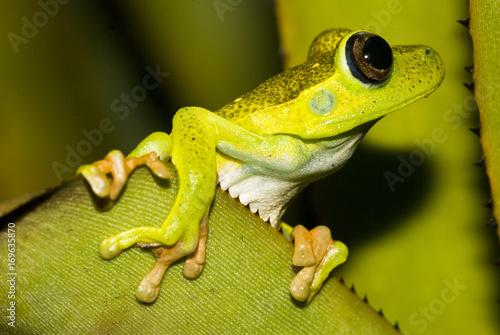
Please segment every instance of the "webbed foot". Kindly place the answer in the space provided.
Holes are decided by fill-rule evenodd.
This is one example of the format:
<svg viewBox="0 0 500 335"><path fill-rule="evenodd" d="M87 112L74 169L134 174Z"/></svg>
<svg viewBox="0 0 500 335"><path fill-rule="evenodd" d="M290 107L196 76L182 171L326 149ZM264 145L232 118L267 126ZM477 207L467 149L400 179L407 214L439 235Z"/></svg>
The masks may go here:
<svg viewBox="0 0 500 335"><path fill-rule="evenodd" d="M136 290L136 298L141 301L147 303L151 303L155 301L159 294L160 290L160 285L165 273L171 264L187 255L183 245L180 241L173 246L161 246L138 242L137 245L141 247L149 247L157 259L153 268L141 281ZM185 277L192 279L197 278L203 271L205 260L205 250L208 233L208 215L205 215L200 223L200 229L198 245L196 251L188 255L184 264L183 271Z"/></svg>
<svg viewBox="0 0 500 335"><path fill-rule="evenodd" d="M293 280L290 287L291 294L296 300L309 302L319 290L322 284L332 270L338 265L342 263L346 260L348 253L347 248L341 241L332 241L330 230L327 226L319 226L310 231L300 225L293 228L291 236L295 241L295 247L293 261L293 265L303 267Z"/></svg>
<svg viewBox="0 0 500 335"><path fill-rule="evenodd" d="M82 175L90 185L94 194L101 198L108 197L113 201L117 198L124 186L131 172L137 167L141 165L147 165L156 176L167 180L171 175L165 164L160 160L155 152L151 152L138 157L129 157L125 158L122 152L118 150L113 150L103 159L95 162L92 164L79 166L77 173ZM107 175L112 174L112 182L110 185Z"/></svg>

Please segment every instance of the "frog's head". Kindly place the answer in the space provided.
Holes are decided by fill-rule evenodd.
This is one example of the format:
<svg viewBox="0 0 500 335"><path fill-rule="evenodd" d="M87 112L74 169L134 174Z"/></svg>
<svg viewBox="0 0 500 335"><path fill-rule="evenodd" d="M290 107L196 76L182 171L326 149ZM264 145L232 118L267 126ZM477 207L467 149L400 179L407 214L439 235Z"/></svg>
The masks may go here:
<svg viewBox="0 0 500 335"><path fill-rule="evenodd" d="M291 96L280 103L263 109L258 117L258 121L266 120L266 129L261 128L267 133L284 133L297 135L305 139L320 139L338 135L364 124L370 124L386 115L428 95L438 87L444 77L444 66L440 57L432 48L420 45L391 47L383 38L367 31L353 31L342 29L327 30L318 36L311 46L307 62L284 72L263 85L267 87L278 87L283 91L285 86Z"/></svg>
<svg viewBox="0 0 500 335"><path fill-rule="evenodd" d="M307 138L322 138L343 133L357 126L376 120L417 100L433 92L440 84L444 77L444 65L438 54L430 47L421 45L409 46L395 46L391 48L383 38L367 31L329 30L318 36L311 46L308 62L317 67L324 66L324 59L330 59L334 65L334 73L321 83L314 85L302 93L306 98L309 111L309 123L302 134L296 134ZM333 55L331 50L333 45L336 45Z"/></svg>

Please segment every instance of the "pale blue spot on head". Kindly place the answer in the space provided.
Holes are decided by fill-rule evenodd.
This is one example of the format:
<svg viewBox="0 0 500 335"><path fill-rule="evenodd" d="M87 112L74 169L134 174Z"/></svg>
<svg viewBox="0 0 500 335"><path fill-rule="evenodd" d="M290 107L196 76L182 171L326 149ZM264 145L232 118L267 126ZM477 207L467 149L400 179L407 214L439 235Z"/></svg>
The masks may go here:
<svg viewBox="0 0 500 335"><path fill-rule="evenodd" d="M334 109L336 102L335 94L328 90L318 90L309 102L309 107L312 112L317 115L321 116L326 115Z"/></svg>

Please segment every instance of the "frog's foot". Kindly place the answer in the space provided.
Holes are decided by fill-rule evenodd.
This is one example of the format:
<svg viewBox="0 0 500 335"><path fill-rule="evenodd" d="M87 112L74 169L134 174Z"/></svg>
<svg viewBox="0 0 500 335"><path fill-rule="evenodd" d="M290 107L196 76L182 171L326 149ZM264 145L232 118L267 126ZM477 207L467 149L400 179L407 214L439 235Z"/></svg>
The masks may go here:
<svg viewBox="0 0 500 335"><path fill-rule="evenodd" d="M290 287L291 294L296 300L309 302L314 296L320 288L322 284L332 270L338 265L345 261L348 253L347 248L342 242L332 240L329 227L323 226L319 226L310 231L300 225L293 228L291 235L295 242L295 247L293 261L293 265L303 267L293 280Z"/></svg>
<svg viewBox="0 0 500 335"><path fill-rule="evenodd" d="M138 300L147 303L151 303L155 301L159 294L160 290L160 285L165 273L171 264L187 255L183 249L183 243L179 242L172 246L158 246L157 244L141 243L136 243L141 247L149 247L155 256L156 262L153 268L142 280L136 290L136 296ZM200 223L200 232L197 250L187 256L183 269L184 275L188 278L193 279L198 277L203 270L205 261L205 249L208 232L208 215L206 214Z"/></svg>
<svg viewBox="0 0 500 335"><path fill-rule="evenodd" d="M117 198L124 186L131 172L137 167L141 165L147 165L156 176L166 179L170 177L170 173L165 164L160 160L155 152L151 152L138 157L129 157L125 158L122 152L118 150L113 150L103 159L95 162L92 164L80 166L77 173L81 173L89 183L94 193L100 198L109 197L112 201ZM110 185L107 175L112 174L112 184Z"/></svg>
<svg viewBox="0 0 500 335"><path fill-rule="evenodd" d="M200 223L200 227L199 236L198 246L195 252L187 256L183 269L184 277L191 279L197 278L202 272L204 268L206 252L206 243L208 235L208 211L207 211Z"/></svg>

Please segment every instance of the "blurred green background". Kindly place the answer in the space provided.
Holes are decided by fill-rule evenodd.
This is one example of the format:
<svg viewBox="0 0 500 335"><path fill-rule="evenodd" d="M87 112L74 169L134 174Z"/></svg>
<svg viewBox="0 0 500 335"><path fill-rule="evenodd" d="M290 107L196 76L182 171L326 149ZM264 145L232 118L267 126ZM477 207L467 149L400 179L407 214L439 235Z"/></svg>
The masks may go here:
<svg viewBox="0 0 500 335"><path fill-rule="evenodd" d="M350 258L334 275L341 276L377 309L382 308L389 321L398 321L403 331L415 334L497 334L500 328L499 271L492 265L499 253L498 242L493 230L486 226L491 212L482 206L489 198L487 181L482 169L472 165L482 157L479 140L468 128L477 126L478 118L473 99L462 83L472 80L463 67L470 65L472 57L471 42L467 30L455 21L468 16L467 1L396 0L366 1L250 1L246 0L182 1L89 1L48 0L37 2L5 2L0 5L1 48L0 59L0 132L1 136L0 201L53 185L74 175L77 165L100 159L114 147L128 152L146 135L157 130L170 131L170 119L181 106L200 106L214 110L251 89L283 68L303 61L313 37L328 27L365 28L380 34L391 44L427 44L437 50L443 58L448 73L441 87L427 98L382 120L372 129L351 161L338 173L310 187L291 206L285 220L291 223L326 224L331 225L334 237L346 243L350 249ZM387 171L401 176L401 181L391 185L386 181ZM405 171L400 171L403 162L410 162ZM443 134L437 142L435 133Z"/></svg>

